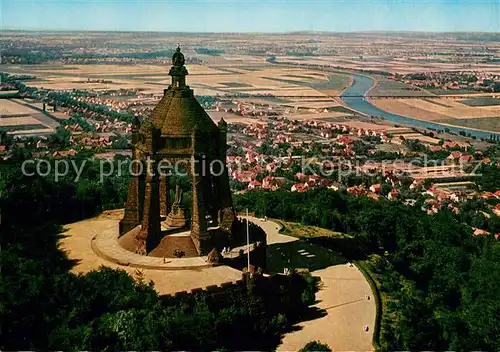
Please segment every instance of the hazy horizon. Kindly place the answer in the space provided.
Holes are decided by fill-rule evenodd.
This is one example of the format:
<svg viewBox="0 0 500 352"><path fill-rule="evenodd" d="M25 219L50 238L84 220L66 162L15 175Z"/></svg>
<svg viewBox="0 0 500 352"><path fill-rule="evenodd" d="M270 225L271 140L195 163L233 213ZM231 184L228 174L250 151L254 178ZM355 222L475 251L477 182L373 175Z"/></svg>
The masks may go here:
<svg viewBox="0 0 500 352"><path fill-rule="evenodd" d="M39 32L50 33L54 32L61 33L76 33L80 32L87 33L140 33L154 33L177 34L233 34L237 35L246 34L287 35L300 34L360 34L371 33L375 34L379 33L386 34L439 34L459 34L463 33L478 34L482 33L491 34L500 34L500 31L481 31L477 30L465 31L460 30L454 31L445 31L401 30L370 30L348 31L311 31L303 30L280 32L266 32L252 31L240 32L236 31L232 32L212 32L206 31L202 32L196 31L178 31L158 30L154 31L144 30L115 30L73 29L23 29L3 28L2 30L6 32Z"/></svg>
<svg viewBox="0 0 500 352"><path fill-rule="evenodd" d="M278 33L311 32L322 33L391 32L454 33L459 32L482 32L495 33L500 32L500 2L492 0L459 0L409 1L379 0L375 1L361 0L354 1L336 0L251 1L167 0L22 0L13 1L1 0L1 26L3 30L24 31L162 32L185 33Z"/></svg>

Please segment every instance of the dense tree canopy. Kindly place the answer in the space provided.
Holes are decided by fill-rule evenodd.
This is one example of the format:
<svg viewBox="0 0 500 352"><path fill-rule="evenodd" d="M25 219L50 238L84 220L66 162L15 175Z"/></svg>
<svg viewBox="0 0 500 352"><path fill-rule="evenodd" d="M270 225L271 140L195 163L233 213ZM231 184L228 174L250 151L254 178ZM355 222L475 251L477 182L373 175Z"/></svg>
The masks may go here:
<svg viewBox="0 0 500 352"><path fill-rule="evenodd" d="M218 349L237 350L273 350L278 344L282 333L296 322L314 300L317 282L313 278L295 274L276 281L256 276L245 284L225 289L220 296L204 293L171 298L159 297L151 284L143 282L139 274L135 281L124 271L102 268L83 274L74 274L69 271L75 263L67 259L66 254L59 249L57 242L61 235L60 223L72 222L90 216L103 209L123 204L124 178L112 177L100 181L97 164L89 163L78 182L74 182L75 173L71 172L56 183L53 173L46 176L24 176L18 163L0 165L2 176L0 184L0 208L2 212L2 224L0 231L2 242L2 275L0 279L0 313L2 321L2 335L0 346L1 350L189 350L210 351Z"/></svg>

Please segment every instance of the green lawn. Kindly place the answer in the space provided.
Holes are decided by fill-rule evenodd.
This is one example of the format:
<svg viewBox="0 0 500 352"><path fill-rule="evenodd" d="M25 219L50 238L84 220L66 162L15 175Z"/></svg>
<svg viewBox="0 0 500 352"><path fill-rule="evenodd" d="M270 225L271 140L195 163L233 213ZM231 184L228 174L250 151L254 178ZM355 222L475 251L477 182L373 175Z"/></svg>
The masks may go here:
<svg viewBox="0 0 500 352"><path fill-rule="evenodd" d="M314 226L306 226L301 224L279 220L274 220L283 226L281 233L298 238L300 240L292 242L268 245L267 254L268 258L267 265L267 271L271 273L283 272L284 268L306 268L312 271L347 262L345 258L336 251L317 245L311 243L307 240L315 237L336 236L343 236L341 234Z"/></svg>
<svg viewBox="0 0 500 352"><path fill-rule="evenodd" d="M275 244L268 245L267 252L267 271L270 273L282 273L285 268L296 269L307 269L311 271L322 269L334 265L346 263L346 259L337 253L331 250L302 240L292 242Z"/></svg>
<svg viewBox="0 0 500 352"><path fill-rule="evenodd" d="M448 90L437 88L429 88L425 90L427 90L433 94L438 95L448 95L467 94L481 94L482 92L464 89Z"/></svg>
<svg viewBox="0 0 500 352"><path fill-rule="evenodd" d="M396 81L387 79L382 77L377 77L377 82L374 88L369 92L369 96L391 96L395 97L406 96L430 96L431 94L425 91L415 87L410 86L401 82Z"/></svg>
<svg viewBox="0 0 500 352"><path fill-rule="evenodd" d="M377 255L371 255L367 260L357 261L356 264L366 278L374 294L374 298L376 299L377 309L377 313L374 331L374 338L373 336L374 345L380 345L380 339L383 334L381 333L387 325L385 324L394 324L396 319L395 314L389 310L389 305L395 302L395 300L389 297L388 293L382 290L381 280L381 276L375 269L374 261L381 258Z"/></svg>
<svg viewBox="0 0 500 352"><path fill-rule="evenodd" d="M496 132L500 132L500 110L499 112L499 116L497 117L480 118L460 119L454 119L454 118L438 120L437 122L445 123L453 125L458 126L468 127L483 130L487 130Z"/></svg>
<svg viewBox="0 0 500 352"><path fill-rule="evenodd" d="M324 228L313 226L309 226L298 223L281 220L274 220L277 222L283 227L281 233L291 236L299 238L308 238L328 236L329 237L334 237L343 236L341 233L332 231Z"/></svg>
<svg viewBox="0 0 500 352"><path fill-rule="evenodd" d="M470 106L493 106L500 105L500 99L489 97L479 97L477 98L460 100L460 103Z"/></svg>
<svg viewBox="0 0 500 352"><path fill-rule="evenodd" d="M41 129L45 129L48 127L47 126L39 124L29 124L25 125L20 125L4 126L0 127L0 130L3 131L9 132L16 131L24 131Z"/></svg>
<svg viewBox="0 0 500 352"><path fill-rule="evenodd" d="M331 74L331 73L327 75L327 81L321 80L322 81L316 80L312 77L307 77L311 79L308 81L301 81L289 79L285 79L268 77L265 79L273 80L284 83L293 84L300 86L310 87L310 88L318 90L342 90L348 86L350 81L349 77L350 76L336 73Z"/></svg>

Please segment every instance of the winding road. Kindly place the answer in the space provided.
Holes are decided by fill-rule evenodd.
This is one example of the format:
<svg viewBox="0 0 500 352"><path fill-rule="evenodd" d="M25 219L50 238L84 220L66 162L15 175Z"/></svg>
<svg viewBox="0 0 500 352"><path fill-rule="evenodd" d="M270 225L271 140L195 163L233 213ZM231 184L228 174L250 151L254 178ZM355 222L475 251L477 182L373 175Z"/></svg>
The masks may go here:
<svg viewBox="0 0 500 352"><path fill-rule="evenodd" d="M371 289L361 272L354 265L346 264L332 266L319 270L312 271L311 274L321 278L321 287L316 296L317 302L314 306L323 315L317 318L301 322L297 326L297 330L285 334L282 340L282 344L278 347L277 351L298 351L307 343L315 340L328 344L333 351L373 351L372 341L376 312L376 308ZM299 239L279 233L279 225L274 222L251 217L249 219L264 229L267 235L268 245L298 241ZM368 326L368 332L364 331L364 325Z"/></svg>

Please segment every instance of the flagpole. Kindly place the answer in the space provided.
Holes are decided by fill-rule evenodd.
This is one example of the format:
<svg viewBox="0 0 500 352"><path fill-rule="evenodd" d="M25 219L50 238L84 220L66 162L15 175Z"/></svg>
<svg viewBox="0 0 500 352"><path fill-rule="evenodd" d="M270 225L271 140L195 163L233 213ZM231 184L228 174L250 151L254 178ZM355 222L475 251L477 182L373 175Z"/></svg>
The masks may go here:
<svg viewBox="0 0 500 352"><path fill-rule="evenodd" d="M247 268L249 274L250 272L250 247L249 234L249 230L248 207L246 210L247 219L246 220L247 239Z"/></svg>

